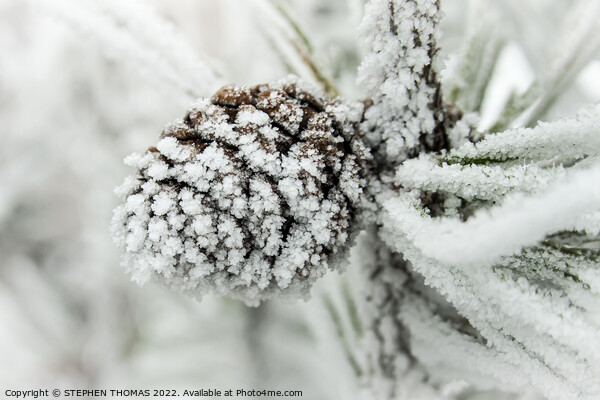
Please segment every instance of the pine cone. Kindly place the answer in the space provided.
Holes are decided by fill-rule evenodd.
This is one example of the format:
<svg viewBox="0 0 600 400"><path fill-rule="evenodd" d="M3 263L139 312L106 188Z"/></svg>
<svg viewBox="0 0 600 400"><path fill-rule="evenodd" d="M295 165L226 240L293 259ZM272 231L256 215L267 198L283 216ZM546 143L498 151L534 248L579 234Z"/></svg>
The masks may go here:
<svg viewBox="0 0 600 400"><path fill-rule="evenodd" d="M137 177L129 177L117 191L126 201L115 210L112 228L115 241L125 249L123 264L140 284L154 277L197 297L212 290L220 294L227 294L254 304L279 292L304 295L315 280L345 257L353 237L361 227L366 215L363 211L366 164L370 156L356 130L362 115L362 106L324 98L306 89L296 80L252 87L223 87L210 99L199 99L184 118L166 127L156 147L151 147L144 155L132 154L125 162L139 171Z"/></svg>

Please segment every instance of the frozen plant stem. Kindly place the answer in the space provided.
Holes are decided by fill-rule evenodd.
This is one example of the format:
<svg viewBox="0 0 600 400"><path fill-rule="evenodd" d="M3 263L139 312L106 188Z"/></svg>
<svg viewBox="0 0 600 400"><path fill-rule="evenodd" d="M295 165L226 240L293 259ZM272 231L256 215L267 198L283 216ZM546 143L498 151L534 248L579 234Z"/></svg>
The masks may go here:
<svg viewBox="0 0 600 400"><path fill-rule="evenodd" d="M365 14L360 29L366 54L359 68L359 82L369 94L373 102L366 111L362 128L375 159L373 183L370 187L374 197L381 206L393 189L390 176L403 162L424 152L438 152L451 147L449 132L462 115L443 103L439 76L441 68L438 41L439 35L438 24L441 17L439 0L372 0L366 5ZM413 279L407 263L400 254L392 252L377 239L371 245L374 259L368 273L370 285L366 299L368 325L372 331L370 337L375 344L367 347L372 351L367 355L370 386L374 397L380 399L403 398L401 387L409 374L420 375L409 349L407 329L399 317L405 293L412 291Z"/></svg>
<svg viewBox="0 0 600 400"><path fill-rule="evenodd" d="M442 102L439 75L441 68L439 51L437 44L439 34L437 28L440 18L439 1L391 0L373 0L367 4L363 21L360 28L366 54L359 68L359 82L372 98L374 104L366 111L364 128L380 167L390 169L422 151L438 151L449 147L447 129L455 118L449 118Z"/></svg>

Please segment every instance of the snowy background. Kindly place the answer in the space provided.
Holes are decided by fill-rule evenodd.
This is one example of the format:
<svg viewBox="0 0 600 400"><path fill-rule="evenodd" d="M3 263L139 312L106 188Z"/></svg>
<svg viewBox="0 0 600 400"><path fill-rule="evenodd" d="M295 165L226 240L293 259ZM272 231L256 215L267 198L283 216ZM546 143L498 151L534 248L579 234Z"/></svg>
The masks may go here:
<svg viewBox="0 0 600 400"><path fill-rule="evenodd" d="M347 293L360 290L358 262L352 262L343 278L334 273L319 284L310 302L289 305L273 300L253 310L236 301L208 297L199 303L157 286L136 287L119 266L119 254L107 232L113 209L118 201L112 190L130 171L121 163L124 156L154 144L164 124L183 115L193 96L207 96L224 82L253 84L277 79L293 71L311 80L310 72L286 39L295 35L268 2L240 0L154 0L125 6L116 1L0 0L0 263L0 389L32 389L36 387L160 389L238 388L303 390L305 399L356 399L356 380L344 346L355 346L351 339L339 340L332 304L352 298ZM481 126L486 127L513 90L523 91L560 50L553 39L571 2L503 0L490 7L495 23L489 28L502 30L506 41L483 106ZM355 31L361 17L363 0L292 0L280 2L311 37L315 60L346 96L358 99L361 95L355 84L355 70L360 60ZM565 95L551 109L545 118L572 114L584 104L600 101L600 65L594 53L577 72ZM444 1L443 42L450 72L465 36L470 15L468 0ZM146 38L147 53L130 43L131 38Z"/></svg>

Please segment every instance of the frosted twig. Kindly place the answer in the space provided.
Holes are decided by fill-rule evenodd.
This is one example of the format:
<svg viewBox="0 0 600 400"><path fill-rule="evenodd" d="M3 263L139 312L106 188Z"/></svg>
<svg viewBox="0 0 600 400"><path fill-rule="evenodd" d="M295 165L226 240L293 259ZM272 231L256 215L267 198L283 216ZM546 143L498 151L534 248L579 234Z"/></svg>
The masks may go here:
<svg viewBox="0 0 600 400"><path fill-rule="evenodd" d="M439 34L437 26L440 18L439 2L434 0L419 1L411 0L372 0L366 5L364 17L360 27L363 44L366 53L358 71L358 82L372 98L374 103L366 112L365 131L371 132L368 136L383 162L394 166L422 148L431 151L439 150L448 146L443 124L444 119L439 78L441 64L437 43Z"/></svg>

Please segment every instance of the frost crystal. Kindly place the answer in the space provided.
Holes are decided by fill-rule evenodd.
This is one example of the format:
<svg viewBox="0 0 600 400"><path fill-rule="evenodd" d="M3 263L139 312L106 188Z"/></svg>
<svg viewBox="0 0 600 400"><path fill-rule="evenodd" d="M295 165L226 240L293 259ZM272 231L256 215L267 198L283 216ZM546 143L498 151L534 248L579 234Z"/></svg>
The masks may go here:
<svg viewBox="0 0 600 400"><path fill-rule="evenodd" d="M362 105L326 99L306 89L294 79L272 85L221 88L211 99L198 100L183 120L179 120L165 128L157 145L142 155L132 154L125 162L139 171L137 176L128 178L118 191L125 202L115 210L112 229L116 242L125 249L123 264L140 284L154 277L179 290L191 292L197 297L211 290L255 304L277 292L304 294L314 281L346 254L348 245L366 217L363 211L364 166L370 156L355 130L362 116Z"/></svg>
<svg viewBox="0 0 600 400"><path fill-rule="evenodd" d="M422 150L439 150L448 146L447 139L441 132L446 130L445 124L456 118L450 118L442 112L441 101L441 92L438 76L441 68L437 45L438 33L436 26L441 16L437 2L430 0L426 1L374 0L367 4L361 30L364 46L367 52L359 69L359 83L372 95L374 103L365 114L365 130L371 133L367 135L368 142L377 150L375 156L379 156L382 162L396 164L417 153Z"/></svg>

